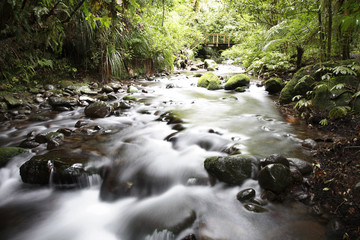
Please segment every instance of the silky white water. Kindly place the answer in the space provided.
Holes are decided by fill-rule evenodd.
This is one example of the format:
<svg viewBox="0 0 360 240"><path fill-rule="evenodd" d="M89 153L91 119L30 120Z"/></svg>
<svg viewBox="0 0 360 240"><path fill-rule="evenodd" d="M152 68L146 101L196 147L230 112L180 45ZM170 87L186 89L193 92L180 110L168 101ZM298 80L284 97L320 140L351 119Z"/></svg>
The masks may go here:
<svg viewBox="0 0 360 240"><path fill-rule="evenodd" d="M324 227L317 218L313 217L307 207L300 203L288 201L284 203L267 203L264 207L269 211L264 213L256 213L246 210L236 198L236 194L243 189L251 187L257 191L256 199L260 199L261 190L256 180L249 179L241 186L228 186L219 182L212 186L204 166L204 161L207 157L225 155L224 149L236 143L243 154L250 154L260 158L276 153L311 161L310 154L300 146L305 135L282 118L269 95L265 91L263 87L256 87L257 80L253 80L248 90L242 94L223 90L211 91L196 87L197 78L190 72L184 72L180 75L159 78L151 82L142 79L137 87L143 90L133 95L141 98L140 103L120 115L94 120L86 119L81 108L68 112L61 113L44 122L33 122L6 124L0 130L0 146L15 146L31 131L38 133L52 131L64 127L73 128L78 119L85 119L103 128L106 135L88 137L82 142L70 143L76 151L88 151L93 153L93 164L114 163L121 165L118 177L120 182L137 182L130 196L117 197L112 201L105 201L100 197L101 179L93 179L89 188L79 190L61 191L48 187L31 186L22 183L19 173L19 166L37 153L31 152L16 157L5 167L0 169L0 239L73 240L179 240L190 234L194 234L200 239L325 239ZM175 134L172 141L165 140L171 134L177 132L166 122L157 121L159 114L167 111L175 112L184 122L185 130ZM214 73L221 76L231 75L243 71L239 67L220 65L220 70ZM39 154L47 150L38 148ZM174 88L165 88L171 83Z"/></svg>

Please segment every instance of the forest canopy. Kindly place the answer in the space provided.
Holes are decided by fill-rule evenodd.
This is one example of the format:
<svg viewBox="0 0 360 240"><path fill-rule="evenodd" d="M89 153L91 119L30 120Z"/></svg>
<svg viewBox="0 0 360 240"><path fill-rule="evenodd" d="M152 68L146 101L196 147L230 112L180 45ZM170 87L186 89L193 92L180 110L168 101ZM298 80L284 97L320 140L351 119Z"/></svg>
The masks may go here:
<svg viewBox="0 0 360 240"><path fill-rule="evenodd" d="M0 40L2 47L0 51L1 77L3 83L9 88L20 84L39 83L40 76L49 72L60 73L65 77L75 77L83 73L97 73L102 81L107 81L111 78L122 78L139 74L151 75L155 71L172 71L175 58L185 57L193 59L199 49L204 48L203 44L206 33L230 33L236 45L222 53L223 59L231 59L257 74L263 74L267 72L284 72L298 69L306 63L339 59L348 59L359 54L360 6L357 0L336 1L308 0L293 1L289 0L262 1L254 0L154 0L150 1L140 0L51 0L26 1L6 0L0 3L1 20L0 25Z"/></svg>

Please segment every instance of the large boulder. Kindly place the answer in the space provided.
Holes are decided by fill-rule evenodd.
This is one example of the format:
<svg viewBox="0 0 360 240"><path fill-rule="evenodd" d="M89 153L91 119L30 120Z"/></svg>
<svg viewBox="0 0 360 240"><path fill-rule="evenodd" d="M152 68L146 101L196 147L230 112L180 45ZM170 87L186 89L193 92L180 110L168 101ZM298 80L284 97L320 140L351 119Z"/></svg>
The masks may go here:
<svg viewBox="0 0 360 240"><path fill-rule="evenodd" d="M210 90L214 90L222 88L221 87L221 82L219 78L214 74L210 72L203 75L198 79L197 86L200 87L206 88Z"/></svg>
<svg viewBox="0 0 360 240"><path fill-rule="evenodd" d="M86 116L92 118L103 118L107 116L111 113L111 106L106 103L102 101L97 101L93 103L92 103L86 107L84 111Z"/></svg>
<svg viewBox="0 0 360 240"><path fill-rule="evenodd" d="M216 71L214 70L218 69L218 65L214 60L210 59L206 59L205 61L204 59L204 64L205 68L209 71Z"/></svg>
<svg viewBox="0 0 360 240"><path fill-rule="evenodd" d="M269 94L274 94L278 93L282 90L283 86L283 82L281 78L270 78L269 80L265 81L265 90L269 92Z"/></svg>
<svg viewBox="0 0 360 240"><path fill-rule="evenodd" d="M250 82L250 77L244 74L238 74L233 76L225 83L224 89L225 87L225 90L234 90L239 87L241 87L248 86Z"/></svg>
<svg viewBox="0 0 360 240"><path fill-rule="evenodd" d="M20 173L22 180L24 183L45 185L50 184L56 187L63 188L78 188L87 187L90 185L89 176L98 173L93 169L84 169L89 160L89 156L84 154L69 153L69 152L58 150L56 151L52 151L42 155L32 157L29 161L25 162L20 168Z"/></svg>
<svg viewBox="0 0 360 240"><path fill-rule="evenodd" d="M249 178L255 177L257 173L258 169L258 160L254 156L238 155L230 156L222 157L224 156L213 157L207 158L204 163L204 166L208 173L223 182L233 185L242 185L243 181Z"/></svg>
<svg viewBox="0 0 360 240"><path fill-rule="evenodd" d="M0 148L0 168L5 166L13 157L22 153L27 152L27 150L19 147L3 147L5 148Z"/></svg>
<svg viewBox="0 0 360 240"><path fill-rule="evenodd" d="M292 179L290 169L284 165L279 163L274 163L276 164L270 164L265 166L259 173L258 179L259 183L259 184L263 189L272 191L273 192L278 194L282 192L292 183Z"/></svg>

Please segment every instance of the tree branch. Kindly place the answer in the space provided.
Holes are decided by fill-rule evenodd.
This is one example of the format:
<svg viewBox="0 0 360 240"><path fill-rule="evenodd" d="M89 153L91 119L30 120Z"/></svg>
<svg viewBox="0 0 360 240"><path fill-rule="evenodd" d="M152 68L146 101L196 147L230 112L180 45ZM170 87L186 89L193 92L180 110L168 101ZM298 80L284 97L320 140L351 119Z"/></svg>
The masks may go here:
<svg viewBox="0 0 360 240"><path fill-rule="evenodd" d="M69 17L61 22L63 24L69 22L73 16L77 11L83 4L85 1L86 0L82 0L75 8L71 14L70 13Z"/></svg>

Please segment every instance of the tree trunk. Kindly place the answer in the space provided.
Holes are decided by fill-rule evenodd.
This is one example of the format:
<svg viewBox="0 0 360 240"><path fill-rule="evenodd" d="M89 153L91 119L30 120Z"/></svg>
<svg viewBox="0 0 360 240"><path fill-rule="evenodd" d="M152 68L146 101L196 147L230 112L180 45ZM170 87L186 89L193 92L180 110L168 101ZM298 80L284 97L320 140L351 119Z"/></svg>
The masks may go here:
<svg viewBox="0 0 360 240"><path fill-rule="evenodd" d="M332 9L332 0L328 0L328 18L328 26L327 33L328 37L327 46L327 58L330 58L331 56L331 50L332 32L332 16L333 18Z"/></svg>
<svg viewBox="0 0 360 240"><path fill-rule="evenodd" d="M302 58L302 57L304 53L304 48L300 47L302 46L298 46L296 47L297 51L297 56L296 65L297 69L301 68Z"/></svg>
<svg viewBox="0 0 360 240"><path fill-rule="evenodd" d="M163 8L162 22L161 26L164 26L164 22L165 12L165 0L162 0Z"/></svg>
<svg viewBox="0 0 360 240"><path fill-rule="evenodd" d="M322 24L322 16L320 7L319 6L318 15L318 25L319 37L320 53L320 65L322 64L324 56L324 48L325 50L324 43L324 36ZM320 1L318 1L318 5L320 6Z"/></svg>
<svg viewBox="0 0 360 240"><path fill-rule="evenodd" d="M350 59L350 45L351 37L349 31L346 31L342 36L342 57L344 60L349 59Z"/></svg>

